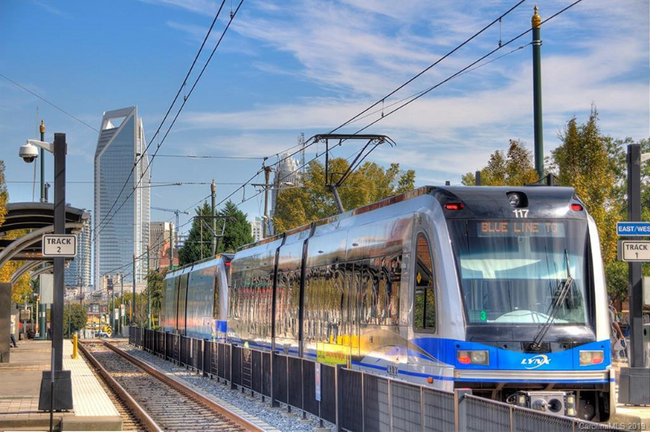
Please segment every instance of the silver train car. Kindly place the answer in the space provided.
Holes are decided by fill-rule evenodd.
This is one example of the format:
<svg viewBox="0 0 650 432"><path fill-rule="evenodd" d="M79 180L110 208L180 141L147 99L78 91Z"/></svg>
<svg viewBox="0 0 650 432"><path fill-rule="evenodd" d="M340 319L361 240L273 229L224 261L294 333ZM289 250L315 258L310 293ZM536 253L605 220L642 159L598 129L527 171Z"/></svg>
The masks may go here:
<svg viewBox="0 0 650 432"><path fill-rule="evenodd" d="M184 335L196 338L207 338L218 341L224 341L227 327L227 319L228 285L230 274L230 263L233 255L225 254L191 264L169 273L165 277L163 290L161 327L165 331Z"/></svg>
<svg viewBox="0 0 650 432"><path fill-rule="evenodd" d="M605 420L614 412L609 325L604 274L596 226L571 188L553 187L433 187L427 186L289 231L242 248L232 259L228 294L220 286L220 319L227 315L227 322L219 325L229 343L311 359L328 364L344 364L352 368L441 389L471 388L475 394L548 412L594 420ZM182 332L201 328L195 337L215 337L213 328L181 325L184 321L174 314L193 307L173 301L194 290L188 269L169 274L165 311L166 330Z"/></svg>

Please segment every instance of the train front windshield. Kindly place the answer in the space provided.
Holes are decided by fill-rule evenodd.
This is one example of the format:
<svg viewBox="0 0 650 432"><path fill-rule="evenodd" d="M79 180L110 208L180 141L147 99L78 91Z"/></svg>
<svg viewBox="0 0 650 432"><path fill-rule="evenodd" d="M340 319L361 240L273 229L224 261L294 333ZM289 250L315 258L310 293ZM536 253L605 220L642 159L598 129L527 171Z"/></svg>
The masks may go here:
<svg viewBox="0 0 650 432"><path fill-rule="evenodd" d="M469 324L533 324L544 323L554 314L553 324L567 324L574 325L587 324L585 293L587 281L586 275L587 235L587 223L583 220L560 221L554 220L451 220L449 223L461 280L461 287Z"/></svg>

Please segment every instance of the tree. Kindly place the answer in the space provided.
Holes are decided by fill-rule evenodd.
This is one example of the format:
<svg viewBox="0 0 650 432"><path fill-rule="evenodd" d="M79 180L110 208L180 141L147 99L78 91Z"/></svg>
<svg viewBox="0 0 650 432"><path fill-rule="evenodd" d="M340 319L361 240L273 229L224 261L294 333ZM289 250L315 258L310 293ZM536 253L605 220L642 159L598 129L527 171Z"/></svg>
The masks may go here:
<svg viewBox="0 0 650 432"><path fill-rule="evenodd" d="M188 264L211 256L213 252L212 249L212 235L208 227L211 227L211 220L201 218L201 216L212 216L211 206L205 202L203 206L195 208L195 212L198 217L194 218L188 237L183 246L179 252L179 264L182 265Z"/></svg>
<svg viewBox="0 0 650 432"><path fill-rule="evenodd" d="M158 271L154 270L150 270L146 276L147 286L143 294L144 299L148 302L149 294L151 294L151 306L152 322L155 326L159 325L161 308L163 295L164 279L166 274L166 270Z"/></svg>
<svg viewBox="0 0 650 432"><path fill-rule="evenodd" d="M575 117L569 120L559 137L563 143L552 152L552 167L555 171L561 184L567 186L572 186L596 223L600 236L603 259L606 265L616 260L617 250L616 222L620 221L620 203L617 199L616 192L616 180L615 173L608 149L608 138L601 135L598 125L598 113L593 107L589 117L586 123L579 125Z"/></svg>
<svg viewBox="0 0 650 432"><path fill-rule="evenodd" d="M74 303L75 304L70 304L64 308L64 314L63 318L64 326L64 337L71 338L71 334L80 330L84 328L87 322L87 314L85 309L82 305Z"/></svg>
<svg viewBox="0 0 650 432"><path fill-rule="evenodd" d="M511 139L507 153L497 150L490 156L487 166L480 170L481 176L481 185L490 186L503 186L507 185L516 186L522 186L526 184L530 184L538 181L538 174L534 167L532 160L532 155L530 151L521 140L515 140ZM461 178L464 185L472 186L476 184L476 179L474 173L467 173Z"/></svg>
<svg viewBox="0 0 650 432"><path fill-rule="evenodd" d="M325 168L323 164L318 161L311 162L302 181L302 187L290 188L281 191L278 195L274 218L274 224L276 232L283 232L310 222L337 214L338 210L331 191L326 187ZM387 169L373 162L366 162L358 169L350 174L338 190L344 207L347 211L377 201L392 195L413 189L415 180L415 174L413 170L401 171L399 164L393 163ZM349 167L349 162L341 157L330 160L331 181L337 181L340 177Z"/></svg>
<svg viewBox="0 0 650 432"><path fill-rule="evenodd" d="M250 224L247 219L247 215L237 208L237 207L230 199L219 213L217 214L224 219L219 219L217 224L220 228L225 222L224 234L219 243L219 253L227 252L232 253L236 252L239 247L254 241L252 234L252 229Z"/></svg>

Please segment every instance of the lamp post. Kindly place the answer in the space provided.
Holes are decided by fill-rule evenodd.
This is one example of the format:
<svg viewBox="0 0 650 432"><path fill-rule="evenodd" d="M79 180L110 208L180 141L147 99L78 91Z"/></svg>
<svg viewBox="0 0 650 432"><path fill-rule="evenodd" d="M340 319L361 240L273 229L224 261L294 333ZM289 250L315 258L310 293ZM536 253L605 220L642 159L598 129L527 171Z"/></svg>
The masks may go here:
<svg viewBox="0 0 650 432"><path fill-rule="evenodd" d="M50 408L59 410L72 409L72 394L70 372L63 373L63 333L64 279L65 257L54 257L53 261L54 283L54 292L50 326L52 335L52 359L51 372L43 371L39 409L45 409ZM33 162L38 156L38 147L54 154L54 176L55 180L54 203L54 234L65 234L66 200L65 196L66 180L66 160L67 148L66 135L62 133L54 133L54 143L49 143L44 141L28 140L26 144L20 147L19 156L28 163ZM53 380L57 380L57 390L56 407L52 407L53 403L51 398L52 394L42 390L48 388L51 393L54 389ZM48 400L43 400L46 396Z"/></svg>
<svg viewBox="0 0 650 432"><path fill-rule="evenodd" d="M44 176L45 176L45 168L44 164L45 160L44 150L39 148L40 164L40 203L47 203L47 195ZM46 307L44 304L40 304L38 308L38 317L39 339L43 340L47 340L46 327ZM45 126L43 120L41 120L40 129L40 140L44 142L45 140ZM39 290L41 290L40 283L39 285Z"/></svg>

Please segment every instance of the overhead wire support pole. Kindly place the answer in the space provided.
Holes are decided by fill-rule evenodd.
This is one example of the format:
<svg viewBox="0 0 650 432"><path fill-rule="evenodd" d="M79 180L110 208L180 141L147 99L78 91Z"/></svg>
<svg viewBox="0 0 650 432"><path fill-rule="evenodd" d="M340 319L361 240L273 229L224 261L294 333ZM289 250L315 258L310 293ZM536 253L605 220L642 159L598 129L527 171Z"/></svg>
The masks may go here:
<svg viewBox="0 0 650 432"><path fill-rule="evenodd" d="M46 306L43 304L39 304L38 312L39 316L38 318L39 326L39 339L43 340L47 339L46 328ZM44 166L45 152L41 147L39 150L40 163L41 183L41 194L40 199L41 203L47 202L46 195L45 183L44 179L45 175L45 170ZM40 140L45 142L45 126L43 120L41 120L40 129ZM39 282L39 290L43 290L42 289Z"/></svg>
<svg viewBox="0 0 650 432"><path fill-rule="evenodd" d="M216 255L217 253L216 221L216 184L214 179L212 179L211 188L211 204L212 226L213 234L212 243L213 255Z"/></svg>
<svg viewBox="0 0 650 432"><path fill-rule="evenodd" d="M132 278L133 282L132 291L131 314L131 324L132 328L135 325L136 303L136 254L133 254L133 258L132 267L133 273Z"/></svg>
<svg viewBox="0 0 650 432"><path fill-rule="evenodd" d="M147 270L147 303L147 328L151 330L151 291L149 283L149 273L150 251L150 244L147 244L146 248Z"/></svg>
<svg viewBox="0 0 650 432"><path fill-rule="evenodd" d="M541 18L538 12L538 7L534 6L534 14L531 21L532 27L533 81L534 128L534 150L535 168L541 180L544 176L543 127L541 68L541 47L542 43L541 36Z"/></svg>

